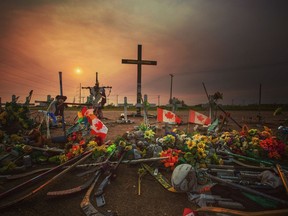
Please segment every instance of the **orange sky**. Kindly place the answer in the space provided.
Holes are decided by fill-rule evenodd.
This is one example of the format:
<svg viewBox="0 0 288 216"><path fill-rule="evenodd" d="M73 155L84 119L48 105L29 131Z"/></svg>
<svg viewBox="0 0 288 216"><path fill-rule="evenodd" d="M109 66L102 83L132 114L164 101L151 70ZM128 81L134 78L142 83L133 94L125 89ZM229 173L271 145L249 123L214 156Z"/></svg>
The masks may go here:
<svg viewBox="0 0 288 216"><path fill-rule="evenodd" d="M160 95L160 104L167 104L170 93L170 74L174 74L173 83L173 95L191 105L208 102L201 82L206 84L207 90L212 94L218 91L222 92L224 97L223 103L234 104L258 103L258 94L259 84L262 83L262 103L288 103L287 91L288 45L288 18L286 1L256 0L252 1L234 0L196 1L150 0L144 1L122 0L100 1L88 0L84 1L70 0L29 0L25 1L13 0L0 2L0 87L1 102L10 101L12 93L20 97L20 101L24 101L30 90L34 90L32 101L45 99L49 93L54 97L60 93L58 72L63 71L63 92L68 98L68 102L79 101L79 86L93 86L95 82L95 71L99 74L100 85L112 86L109 102L117 103L116 97L121 104L125 95L129 103L136 103L136 80L137 66L120 64L122 59L137 59L137 45L142 44L142 59L157 60L157 66L142 66L142 94L148 94L148 101L158 104L158 95ZM82 95L87 96L89 91L83 90ZM77 68L81 69L81 75L75 72Z"/></svg>

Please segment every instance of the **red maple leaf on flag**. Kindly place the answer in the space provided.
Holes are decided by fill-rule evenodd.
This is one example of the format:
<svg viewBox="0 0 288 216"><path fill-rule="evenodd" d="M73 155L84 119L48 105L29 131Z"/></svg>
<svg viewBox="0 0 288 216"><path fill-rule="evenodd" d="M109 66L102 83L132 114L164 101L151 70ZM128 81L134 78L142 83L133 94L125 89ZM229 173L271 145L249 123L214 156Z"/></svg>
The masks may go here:
<svg viewBox="0 0 288 216"><path fill-rule="evenodd" d="M173 113L169 112L168 111L165 115L167 119L172 119L174 117Z"/></svg>
<svg viewBox="0 0 288 216"><path fill-rule="evenodd" d="M204 117L201 115L197 115L197 119L202 122L204 121Z"/></svg>
<svg viewBox="0 0 288 216"><path fill-rule="evenodd" d="M99 121L93 125L95 126L97 130L101 130L103 126L103 123Z"/></svg>

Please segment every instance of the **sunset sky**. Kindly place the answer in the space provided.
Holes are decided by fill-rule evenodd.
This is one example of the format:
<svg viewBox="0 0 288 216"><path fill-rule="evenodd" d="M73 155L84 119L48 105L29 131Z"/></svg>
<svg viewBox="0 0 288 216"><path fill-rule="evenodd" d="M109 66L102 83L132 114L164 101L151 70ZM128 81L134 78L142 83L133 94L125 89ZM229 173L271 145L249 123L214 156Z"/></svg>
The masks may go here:
<svg viewBox="0 0 288 216"><path fill-rule="evenodd" d="M209 94L213 94L217 91L223 93L223 104L243 104L258 103L260 82L262 86L262 103L288 103L288 0L147 0L143 1L131 0L9 0L0 2L0 96L3 102L10 101L12 93L20 97L20 102L24 102L30 90L34 90L32 101L45 99L49 93L53 98L60 93L58 72L62 70L63 92L68 98L68 102L79 101L80 86L93 86L95 82L95 75L98 71L100 85L112 86L109 103L119 103L123 103L123 98L127 95L129 103L136 103L136 88L137 66L122 64L121 59L137 59L137 45L142 43L142 59L157 61L157 66L142 66L142 94L147 94L149 102L157 104L159 95L161 104L167 104L170 94L170 74L174 74L172 95L191 105L206 103L207 99L202 83L204 82ZM82 90L82 96L88 96L88 90Z"/></svg>

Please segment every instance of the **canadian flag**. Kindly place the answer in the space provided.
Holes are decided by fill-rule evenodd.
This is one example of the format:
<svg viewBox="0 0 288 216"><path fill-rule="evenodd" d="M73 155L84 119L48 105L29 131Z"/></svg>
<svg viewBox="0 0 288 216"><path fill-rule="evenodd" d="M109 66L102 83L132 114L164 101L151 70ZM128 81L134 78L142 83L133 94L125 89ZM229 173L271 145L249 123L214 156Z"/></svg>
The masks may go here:
<svg viewBox="0 0 288 216"><path fill-rule="evenodd" d="M159 108L157 108L157 121L160 122L173 123L177 123L177 124L181 123L181 119L176 115L172 112L171 111Z"/></svg>
<svg viewBox="0 0 288 216"><path fill-rule="evenodd" d="M189 113L189 123L201 124L202 125L207 125L211 124L211 119L208 117L200 113L193 110L190 110Z"/></svg>
<svg viewBox="0 0 288 216"><path fill-rule="evenodd" d="M93 111L93 109L89 109L85 106L84 106L81 111L81 112L83 116L87 116L93 114L94 109Z"/></svg>
<svg viewBox="0 0 288 216"><path fill-rule="evenodd" d="M105 139L108 132L108 128L104 125L102 121L97 118L94 114L91 114L87 116L88 118L88 120L90 124L90 129L91 129L90 133L93 135L99 136L100 137L104 140Z"/></svg>

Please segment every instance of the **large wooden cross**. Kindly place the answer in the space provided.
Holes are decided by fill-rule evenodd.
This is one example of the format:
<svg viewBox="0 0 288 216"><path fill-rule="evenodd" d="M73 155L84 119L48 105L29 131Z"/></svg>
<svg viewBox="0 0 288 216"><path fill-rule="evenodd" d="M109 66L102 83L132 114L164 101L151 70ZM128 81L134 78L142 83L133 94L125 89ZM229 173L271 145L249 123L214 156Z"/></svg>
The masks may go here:
<svg viewBox="0 0 288 216"><path fill-rule="evenodd" d="M141 75L142 65L157 65L157 61L147 60L142 60L142 45L138 45L138 56L137 60L127 59L122 59L122 64L137 64L137 105L136 103L137 114L135 115L140 116L141 116L141 100L142 96L141 91Z"/></svg>

